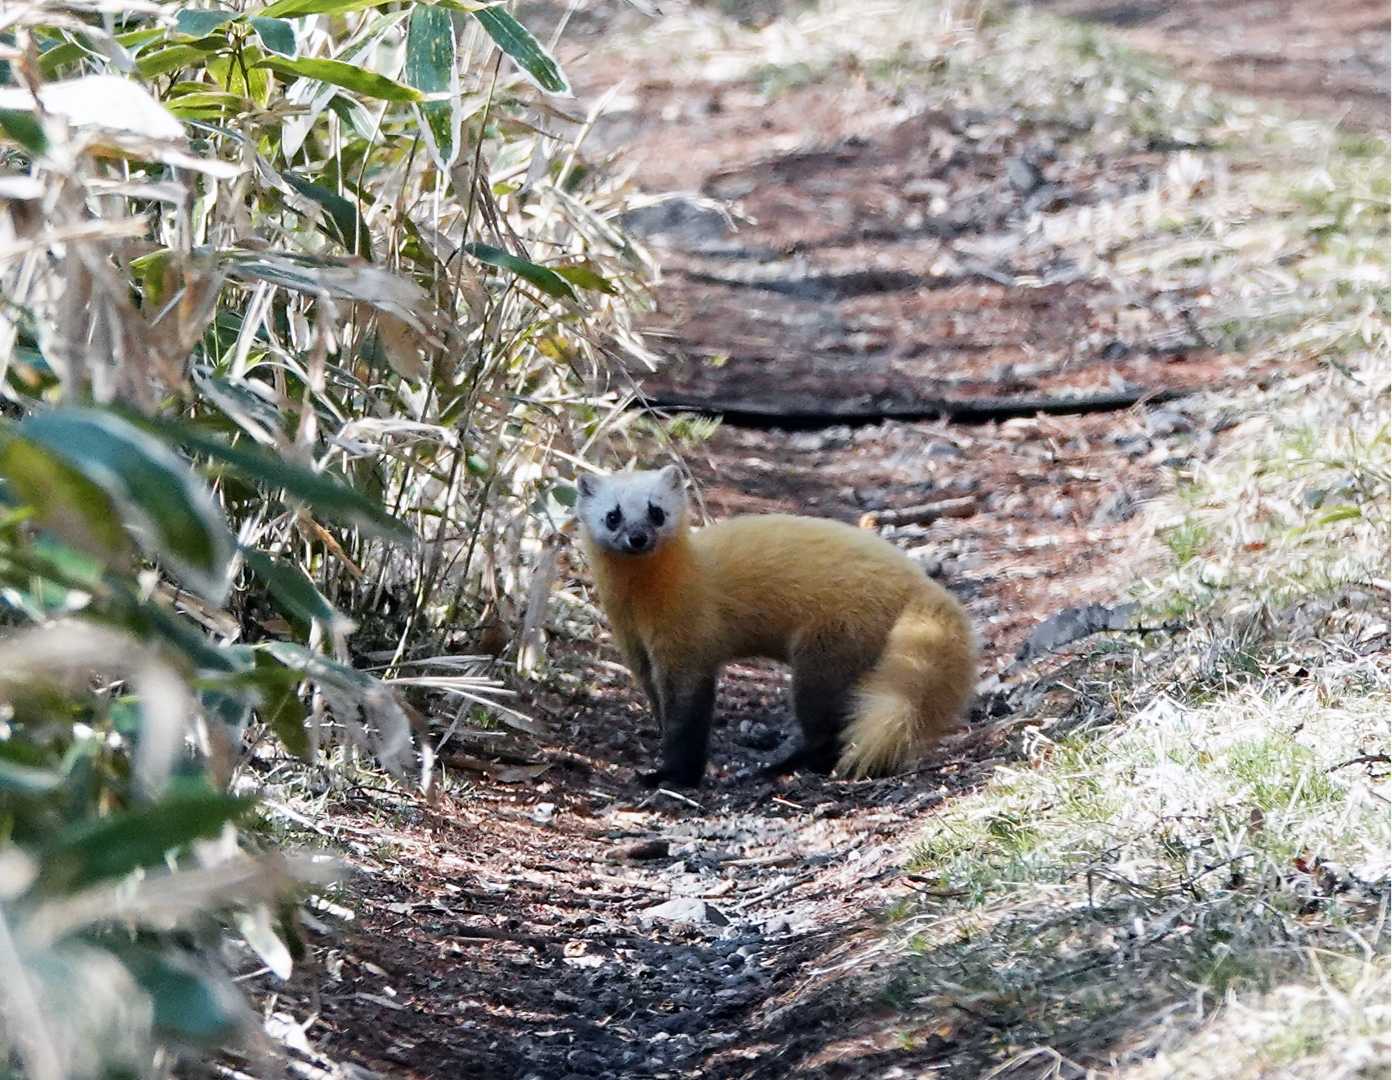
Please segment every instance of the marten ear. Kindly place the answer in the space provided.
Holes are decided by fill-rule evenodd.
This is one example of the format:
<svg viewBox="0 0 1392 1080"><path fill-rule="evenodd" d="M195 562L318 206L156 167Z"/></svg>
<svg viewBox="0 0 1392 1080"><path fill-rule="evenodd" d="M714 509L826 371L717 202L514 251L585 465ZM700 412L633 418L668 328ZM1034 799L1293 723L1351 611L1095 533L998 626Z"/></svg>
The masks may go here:
<svg viewBox="0 0 1392 1080"><path fill-rule="evenodd" d="M669 465L660 470L660 479L664 487L674 492L680 492L684 490L684 480L680 469L674 465Z"/></svg>
<svg viewBox="0 0 1392 1080"><path fill-rule="evenodd" d="M588 474L580 474L577 479L577 486L580 496L585 499L593 498L598 489L598 478Z"/></svg>

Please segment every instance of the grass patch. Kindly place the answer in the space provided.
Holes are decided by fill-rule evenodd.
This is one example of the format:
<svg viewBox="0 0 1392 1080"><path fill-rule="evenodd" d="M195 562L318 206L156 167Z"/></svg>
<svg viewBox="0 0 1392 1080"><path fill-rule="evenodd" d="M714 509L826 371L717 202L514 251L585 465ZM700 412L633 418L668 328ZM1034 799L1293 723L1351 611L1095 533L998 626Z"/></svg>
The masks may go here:
<svg viewBox="0 0 1392 1080"><path fill-rule="evenodd" d="M1160 1048L1203 1037L1215 1011L1270 1009L1293 993L1315 994L1338 969L1329 993L1363 994L1357 1009L1296 1034L1276 1024L1251 1052L1271 1061L1300 1059L1314 1052L1311 1040L1342 1053L1361 1040L1389 953L1386 924L1392 831L1386 811L1387 774L1351 760L1391 751L1383 714L1389 677L1384 664L1377 693L1333 670L1299 691L1251 688L1199 706L1161 696L1122 725L1055 743L1039 735L1025 762L1000 769L983 790L948 805L912 854L911 868L934 882L933 894L896 922L904 943L897 996L911 1012L945 1008L990 1016L991 1024L963 1024L955 1034L959 1062L1001 1063L1013 1047L1045 1046L1082 1065L1141 1065Z"/></svg>

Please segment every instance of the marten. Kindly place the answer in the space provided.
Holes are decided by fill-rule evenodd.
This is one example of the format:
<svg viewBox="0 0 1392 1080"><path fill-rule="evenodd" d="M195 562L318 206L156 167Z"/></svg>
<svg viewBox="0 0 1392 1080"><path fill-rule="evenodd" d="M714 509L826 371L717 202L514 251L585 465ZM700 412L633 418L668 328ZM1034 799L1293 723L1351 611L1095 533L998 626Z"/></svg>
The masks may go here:
<svg viewBox="0 0 1392 1080"><path fill-rule="evenodd" d="M661 732L660 767L641 778L650 785L697 786L705 773L718 674L728 661L759 656L791 665L793 708L802 733L801 745L766 769L778 774L798 768L853 777L883 775L903 767L956 725L975 685L977 658L975 636L960 604L906 555L872 532L832 520L782 514L740 516L693 531L682 472L668 468L579 477L577 514L598 594L617 644L653 706Z"/></svg>

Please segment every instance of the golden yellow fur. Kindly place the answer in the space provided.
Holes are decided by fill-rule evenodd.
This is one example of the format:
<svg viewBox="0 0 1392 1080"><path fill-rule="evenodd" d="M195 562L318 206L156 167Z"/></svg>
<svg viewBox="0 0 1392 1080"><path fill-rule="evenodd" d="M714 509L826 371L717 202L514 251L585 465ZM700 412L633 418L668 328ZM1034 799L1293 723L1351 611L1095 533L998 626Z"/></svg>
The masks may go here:
<svg viewBox="0 0 1392 1080"><path fill-rule="evenodd" d="M824 681L826 693L849 693L838 771L853 776L884 774L910 761L956 725L976 681L976 650L972 631L960 605L909 558L878 536L839 522L791 515L742 516L693 532L681 525L649 553L637 557L603 547L587 535L587 546L600 598L618 642L634 671L716 671L727 661L753 656L792 663L796 684Z"/></svg>

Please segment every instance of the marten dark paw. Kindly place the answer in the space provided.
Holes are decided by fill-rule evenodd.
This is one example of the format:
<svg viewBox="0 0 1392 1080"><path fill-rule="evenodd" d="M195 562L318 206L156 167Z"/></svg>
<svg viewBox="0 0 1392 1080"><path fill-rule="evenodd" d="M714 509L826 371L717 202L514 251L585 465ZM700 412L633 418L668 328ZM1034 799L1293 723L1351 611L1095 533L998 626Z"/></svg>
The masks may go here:
<svg viewBox="0 0 1392 1080"><path fill-rule="evenodd" d="M701 773L687 770L675 770L664 768L655 771L639 772L638 777L639 781L643 786L655 789L661 787L694 788L700 785L702 777Z"/></svg>
<svg viewBox="0 0 1392 1080"><path fill-rule="evenodd" d="M760 770L762 775L772 778L780 777L801 770L806 770L822 775L829 775L837 764L838 750L834 743L821 746L813 746L801 745L764 766Z"/></svg>

